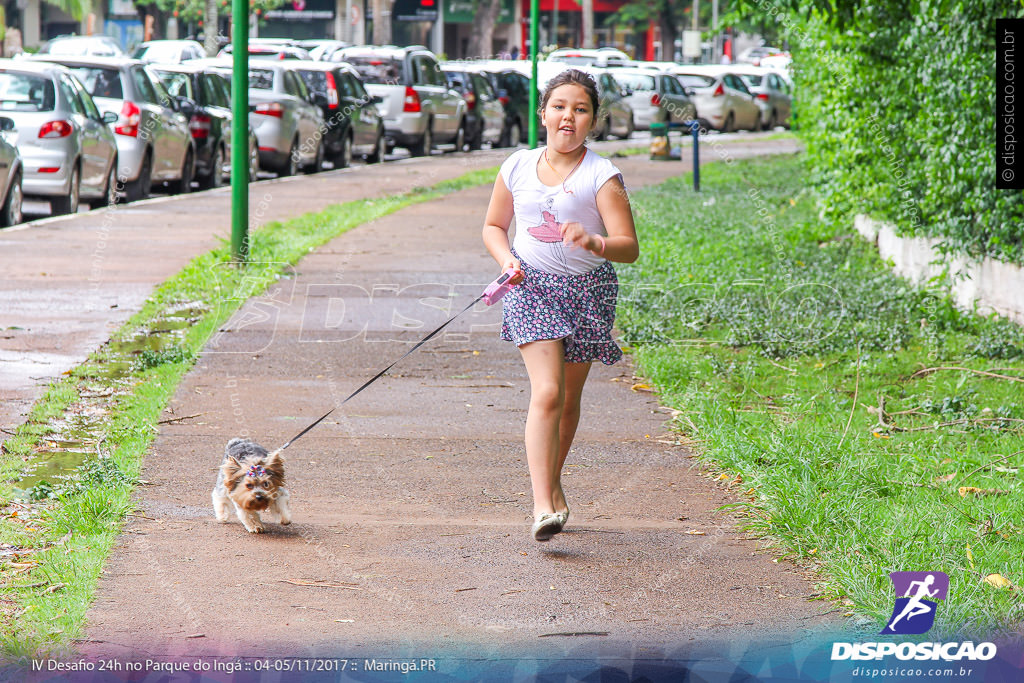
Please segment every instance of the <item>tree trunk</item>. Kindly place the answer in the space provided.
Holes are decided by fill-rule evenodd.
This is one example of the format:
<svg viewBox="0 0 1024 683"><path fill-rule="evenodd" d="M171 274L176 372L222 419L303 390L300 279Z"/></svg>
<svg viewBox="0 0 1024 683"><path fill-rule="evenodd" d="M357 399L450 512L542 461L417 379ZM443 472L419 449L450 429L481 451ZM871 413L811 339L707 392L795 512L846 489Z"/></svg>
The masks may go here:
<svg viewBox="0 0 1024 683"><path fill-rule="evenodd" d="M596 47L594 36L594 25L595 21L593 4L593 0L582 0L581 5L582 9L583 49Z"/></svg>
<svg viewBox="0 0 1024 683"><path fill-rule="evenodd" d="M373 0L373 44L380 45L392 44L392 10L394 0Z"/></svg>
<svg viewBox="0 0 1024 683"><path fill-rule="evenodd" d="M673 18L671 6L667 6L660 12L659 19L659 26L661 34L662 52L661 59L664 61L674 61L675 53L675 41L682 38L680 32Z"/></svg>
<svg viewBox="0 0 1024 683"><path fill-rule="evenodd" d="M217 0L206 0L204 23L204 50L207 57L212 57L216 56L219 50L218 35L219 30L218 25L218 11Z"/></svg>
<svg viewBox="0 0 1024 683"><path fill-rule="evenodd" d="M493 56L493 35L496 21L503 0L479 0L473 19L474 30L469 41L465 57L472 58L487 58Z"/></svg>

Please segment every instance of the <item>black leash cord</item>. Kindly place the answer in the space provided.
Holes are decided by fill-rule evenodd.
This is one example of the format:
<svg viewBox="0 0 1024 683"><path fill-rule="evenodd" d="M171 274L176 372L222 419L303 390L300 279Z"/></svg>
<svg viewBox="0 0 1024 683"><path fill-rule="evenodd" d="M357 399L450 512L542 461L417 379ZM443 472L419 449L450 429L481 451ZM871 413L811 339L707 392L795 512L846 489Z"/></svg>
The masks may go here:
<svg viewBox="0 0 1024 683"><path fill-rule="evenodd" d="M411 354L436 335L458 317L465 313L482 300L484 295L480 295L461 311L450 318L426 336L399 358L367 381L353 392L345 399L300 432L278 449L277 453L287 448L295 441L311 430L336 410L384 375L398 363Z"/></svg>

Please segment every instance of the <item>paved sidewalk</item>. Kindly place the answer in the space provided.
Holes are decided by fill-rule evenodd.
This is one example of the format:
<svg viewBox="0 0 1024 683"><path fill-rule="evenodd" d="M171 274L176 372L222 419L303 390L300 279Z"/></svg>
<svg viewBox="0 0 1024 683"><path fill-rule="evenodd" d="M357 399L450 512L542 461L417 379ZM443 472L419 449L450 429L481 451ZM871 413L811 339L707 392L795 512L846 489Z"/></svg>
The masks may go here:
<svg viewBox="0 0 1024 683"><path fill-rule="evenodd" d="M708 480L664 431L665 414L652 394L634 390L629 364L595 368L584 397L584 415L565 481L572 514L568 530L545 545L528 536L531 502L521 434L529 395L525 371L514 347L497 339L498 310L481 306L285 452L295 524L252 537L236 523L217 524L208 497L226 440L243 433L271 447L282 443L473 297L495 273L478 235L490 188L484 186L418 205L350 231L303 259L279 288L250 301L211 343L170 404L168 416L200 416L162 427L142 474L152 485L139 490L140 518L133 518L104 572L81 649L96 656L251 655L415 655L454 650L473 657L563 656L611 651L669 652L695 641L734 640L738 634L777 636L832 623L825 604L806 600L812 589L806 578L735 531L735 520L715 510L732 496ZM98 304L75 348L115 325L145 298L148 280L162 279L215 239L187 226L207 221L178 199L138 209L161 212L135 245L170 261L105 270L104 284L126 283L115 310ZM463 172L461 157L434 158L441 170L428 182L400 164L271 185L278 216L297 206L310 210L358 190L386 193L384 183L428 184ZM616 160L632 189L686 169L685 163L651 163L641 156ZM728 146L733 157L793 150L794 142L752 140ZM507 151L470 157L481 166L494 165ZM24 262L16 267L26 281L41 267ZM167 233L180 225L187 248Z"/></svg>
<svg viewBox="0 0 1024 683"><path fill-rule="evenodd" d="M178 197L164 197L58 218L48 219L0 230L0 251L4 264L0 288L0 427L9 430L23 421L24 415L50 382L85 360L88 354L100 347L120 325L139 309L155 287L183 268L193 258L231 239L230 187ZM360 166L314 175L259 182L250 188L250 224L256 226L324 209L327 205L364 198L386 197L462 175L470 170L498 165L507 155L507 149L454 155L449 154L370 166ZM0 444L8 436L0 432Z"/></svg>

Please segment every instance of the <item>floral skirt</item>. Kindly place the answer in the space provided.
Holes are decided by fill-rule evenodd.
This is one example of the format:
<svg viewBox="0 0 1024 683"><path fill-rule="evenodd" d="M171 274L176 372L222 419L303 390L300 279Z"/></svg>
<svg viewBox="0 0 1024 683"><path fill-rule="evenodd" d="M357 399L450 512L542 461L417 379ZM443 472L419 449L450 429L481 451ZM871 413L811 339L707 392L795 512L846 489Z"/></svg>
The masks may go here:
<svg viewBox="0 0 1024 683"><path fill-rule="evenodd" d="M606 260L602 265L587 273L579 275L558 275L538 270L521 261L525 279L503 297L503 318L501 338L521 346L532 341L564 339L565 362L581 363L599 360L608 366L622 359L622 352L612 338L618 287L618 283L614 267Z"/></svg>

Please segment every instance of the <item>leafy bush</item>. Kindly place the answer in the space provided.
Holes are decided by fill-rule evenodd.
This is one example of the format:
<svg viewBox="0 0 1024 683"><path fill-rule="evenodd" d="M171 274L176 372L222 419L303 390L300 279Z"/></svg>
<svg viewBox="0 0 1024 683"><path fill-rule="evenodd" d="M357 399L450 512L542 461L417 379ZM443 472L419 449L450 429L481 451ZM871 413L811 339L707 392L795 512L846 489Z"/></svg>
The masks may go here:
<svg viewBox="0 0 1024 683"><path fill-rule="evenodd" d="M888 0L869 3L851 0L833 3L804 3L828 9L790 15L787 23L797 85L796 119L807 146L813 182L822 194L825 218L848 221L851 210L893 222L901 234L940 238L942 250L1024 263L1024 192L995 190L995 18L1024 17L1024 4L1009 0L922 0L916 3Z"/></svg>

